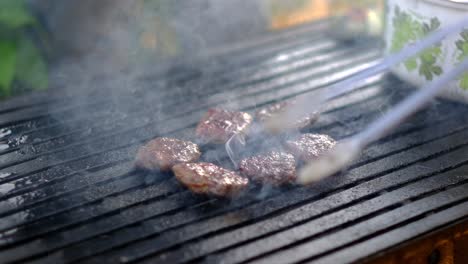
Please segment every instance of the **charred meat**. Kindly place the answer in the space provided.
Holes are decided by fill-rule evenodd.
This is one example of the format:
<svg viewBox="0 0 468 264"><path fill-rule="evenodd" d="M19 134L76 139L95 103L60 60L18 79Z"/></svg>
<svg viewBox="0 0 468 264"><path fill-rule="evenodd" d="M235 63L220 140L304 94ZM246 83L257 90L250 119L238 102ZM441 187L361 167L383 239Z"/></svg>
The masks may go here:
<svg viewBox="0 0 468 264"><path fill-rule="evenodd" d="M194 143L172 138L160 137L150 141L139 149L136 160L136 166L142 168L153 170L159 169L163 171L168 171L176 164L180 163L195 162L200 158L201 153L199 147Z"/></svg>
<svg viewBox="0 0 468 264"><path fill-rule="evenodd" d="M295 181L296 177L296 162L294 156L288 153L276 151L271 151L264 154L251 157L241 160L239 164L239 168L242 174L258 182L277 186Z"/></svg>
<svg viewBox="0 0 468 264"><path fill-rule="evenodd" d="M192 191L196 193L220 196L234 196L244 189L248 184L248 179L235 173L235 172L222 168L211 163L199 162L201 163L183 163L175 165L172 169L177 179Z"/></svg>
<svg viewBox="0 0 468 264"><path fill-rule="evenodd" d="M303 134L294 140L290 140L286 142L286 148L299 160L307 162L316 158L328 150L335 146L336 142L334 139L327 135L319 134Z"/></svg>
<svg viewBox="0 0 468 264"><path fill-rule="evenodd" d="M290 106L295 104L297 100L288 100L286 101L278 102L261 109L256 112L256 118L262 125L275 115L282 113ZM318 120L319 116L319 112L315 112L311 114L293 122L292 124L292 128L297 129L303 129L311 125Z"/></svg>
<svg viewBox="0 0 468 264"><path fill-rule="evenodd" d="M233 135L239 133L245 133L251 124L253 119L250 114L246 113L213 108L208 110L199 123L196 129L196 135L200 138L207 143L223 144Z"/></svg>

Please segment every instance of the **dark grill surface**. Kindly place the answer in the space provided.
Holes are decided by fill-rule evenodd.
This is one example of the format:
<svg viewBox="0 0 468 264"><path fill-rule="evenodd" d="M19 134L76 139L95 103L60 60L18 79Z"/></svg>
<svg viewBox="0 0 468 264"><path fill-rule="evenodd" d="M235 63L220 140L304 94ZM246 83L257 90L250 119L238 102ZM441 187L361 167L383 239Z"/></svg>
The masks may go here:
<svg viewBox="0 0 468 264"><path fill-rule="evenodd" d="M195 124L207 108L216 105L249 111L272 102L317 89L351 75L377 61L382 56L374 40L357 44L339 43L320 33L326 25L321 23L280 34L210 59L202 58L193 61L191 65L175 68L162 74L142 75L123 90L112 86L120 81L104 76L94 78L88 85L73 83L44 92L13 99L0 105L1 144L0 151L0 262L5 263L51 263L68 262L91 263L139 262L145 263L220 262L290 263L297 262L338 263L353 262L466 217L468 210L468 120L467 106L440 100L400 127L397 131L368 148L348 172L310 187L291 186L278 190L266 190L256 187L248 194L233 201L197 196L180 186L170 174L145 173L132 170L133 158L137 149L143 142L160 135L191 139ZM338 139L354 134L412 91L407 85L391 76L377 76L352 93L330 102L320 120L310 131L327 133ZM209 148L205 152L219 154L212 157L226 163L226 155Z"/></svg>

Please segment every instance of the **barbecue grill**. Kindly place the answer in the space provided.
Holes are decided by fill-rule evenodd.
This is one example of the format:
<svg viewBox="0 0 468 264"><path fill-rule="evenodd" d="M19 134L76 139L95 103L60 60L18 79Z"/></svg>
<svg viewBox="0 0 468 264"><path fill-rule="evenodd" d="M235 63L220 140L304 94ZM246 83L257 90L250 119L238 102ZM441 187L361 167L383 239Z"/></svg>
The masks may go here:
<svg viewBox="0 0 468 264"><path fill-rule="evenodd" d="M86 84L73 83L9 100L0 105L1 148L0 165L0 263L184 263L188 262L231 263L249 262L254 263L346 263L360 261L386 261L375 257L391 252L398 252L399 246L423 239L440 230L458 230L458 239L465 239L459 226L468 216L468 119L466 105L438 99L392 134L370 146L348 171L308 187L291 186L273 190L256 187L244 196L230 200L195 195L177 183L171 174L136 171L133 167L133 159L139 146L154 137L164 135L188 139L193 138L194 126L208 107L219 106L247 111L301 94L325 88L329 84L350 76L377 62L382 55L379 41L371 40L358 43L338 41L324 34L328 22L324 21L303 26L242 44L214 55L201 57L184 66L173 66L158 73L140 75L127 89L114 96L113 76L98 76ZM320 119L308 132L326 133L339 140L355 133L413 91L411 86L387 74L374 77L354 91L330 101ZM215 153L211 158L223 163L229 161L225 153L206 147L204 152ZM429 249L431 263L444 256L444 251L435 246Z"/></svg>

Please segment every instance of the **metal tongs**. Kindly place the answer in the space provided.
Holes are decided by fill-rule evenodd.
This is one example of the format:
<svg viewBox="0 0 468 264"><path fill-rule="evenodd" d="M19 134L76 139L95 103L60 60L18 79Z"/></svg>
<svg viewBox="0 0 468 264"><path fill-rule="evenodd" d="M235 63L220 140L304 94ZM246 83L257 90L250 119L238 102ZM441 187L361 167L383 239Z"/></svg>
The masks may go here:
<svg viewBox="0 0 468 264"><path fill-rule="evenodd" d="M447 83L456 78L466 71L468 71L468 59L465 59L462 63L436 80L421 88L421 90L414 93L396 106L382 117L369 125L366 129L354 136L345 139L341 141L330 151L317 159L307 164L299 173L297 181L302 184L306 184L317 181L334 174L351 164L353 160L355 160L365 147L384 136L394 129L406 119L426 105L445 88Z"/></svg>
<svg viewBox="0 0 468 264"><path fill-rule="evenodd" d="M468 59L466 59L453 69L414 93L393 108L382 117L371 124L361 132L353 136L340 141L334 148L316 160L310 162L299 172L297 181L301 184L307 184L318 181L336 173L349 166L360 154L364 148L386 135L394 129L406 119L425 106L445 88L447 83L455 79L466 71L468 71ZM318 108L320 109L324 102L340 95L351 91L366 79L376 74L381 73L415 55L440 41L448 35L462 30L468 26L468 19L463 19L462 21L437 31L420 41L406 47L398 53L386 57L382 62L363 71L354 76L332 85L319 103ZM311 94L301 98L300 102L272 120L269 124L270 128L274 130L287 129L285 120L293 120L304 115L306 113L317 110L308 106L317 98L316 94Z"/></svg>
<svg viewBox="0 0 468 264"><path fill-rule="evenodd" d="M319 158L307 164L299 172L297 181L301 184L308 184L320 180L336 173L349 166L369 144L383 137L413 114L422 108L441 92L446 84L468 70L468 58L456 67L438 78L410 96L358 134L340 141L333 149ZM349 78L331 85L325 93L313 92L297 98L297 103L282 113L272 118L266 125L266 130L275 133L279 133L290 130L294 121L314 111L321 111L325 102L354 90L367 79L380 73L384 72L442 40L447 36L463 30L468 24L468 17L459 22L434 32L418 42L408 45L399 52L388 56L378 63ZM233 163L237 167L237 156L233 150L246 144L243 135L233 135L226 145L226 149Z"/></svg>
<svg viewBox="0 0 468 264"><path fill-rule="evenodd" d="M410 58L442 40L447 36L453 34L462 30L468 26L468 17L459 22L438 30L419 41L408 45L397 53L387 56L380 62L350 77L331 85L325 93L321 92L312 92L297 98L297 103L293 105L287 110L273 118L267 124L267 130L274 132L280 132L290 130L291 123L309 113L316 111L320 111L325 102L344 94L352 91L357 88L369 78L378 74L386 71Z"/></svg>

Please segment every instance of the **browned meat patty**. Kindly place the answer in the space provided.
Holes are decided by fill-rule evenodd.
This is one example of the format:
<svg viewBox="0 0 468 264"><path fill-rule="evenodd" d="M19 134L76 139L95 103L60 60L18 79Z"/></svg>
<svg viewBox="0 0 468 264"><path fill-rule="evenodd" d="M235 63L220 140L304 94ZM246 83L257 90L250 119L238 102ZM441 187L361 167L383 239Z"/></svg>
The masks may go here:
<svg viewBox="0 0 468 264"><path fill-rule="evenodd" d="M198 125L196 129L196 135L200 138L207 143L223 144L233 135L239 133L245 133L251 124L253 119L250 114L242 112L238 112L226 110L215 108L207 110L208 111L201 120Z"/></svg>
<svg viewBox="0 0 468 264"><path fill-rule="evenodd" d="M285 145L288 150L298 159L306 162L312 160L316 158L323 153L335 146L336 142L334 139L327 135L319 134L311 134L310 133L301 135L296 139L287 141Z"/></svg>
<svg viewBox="0 0 468 264"><path fill-rule="evenodd" d="M297 100L288 100L286 101L278 102L261 109L256 112L256 119L262 124L269 120L272 117L283 112L290 106L295 104ZM292 128L298 129L302 129L308 127L318 120L319 116L319 112L315 112L311 114L294 122Z"/></svg>
<svg viewBox="0 0 468 264"><path fill-rule="evenodd" d="M251 157L241 160L239 164L239 168L242 174L258 182L279 186L279 185L295 181L296 177L296 169L295 171L296 162L294 156L288 153L276 151L271 151L264 154Z"/></svg>
<svg viewBox="0 0 468 264"><path fill-rule="evenodd" d="M211 163L199 162L201 163L183 163L175 165L172 169L177 179L192 191L196 193L207 194L219 196L234 196L244 189L248 184L248 179L239 175L234 172L215 165Z"/></svg>
<svg viewBox="0 0 468 264"><path fill-rule="evenodd" d="M172 166L178 163L195 162L200 158L201 153L199 147L194 143L172 138L161 137L152 140L138 150L136 161L136 166L142 168L153 170L159 169L163 171L167 171L171 169Z"/></svg>

